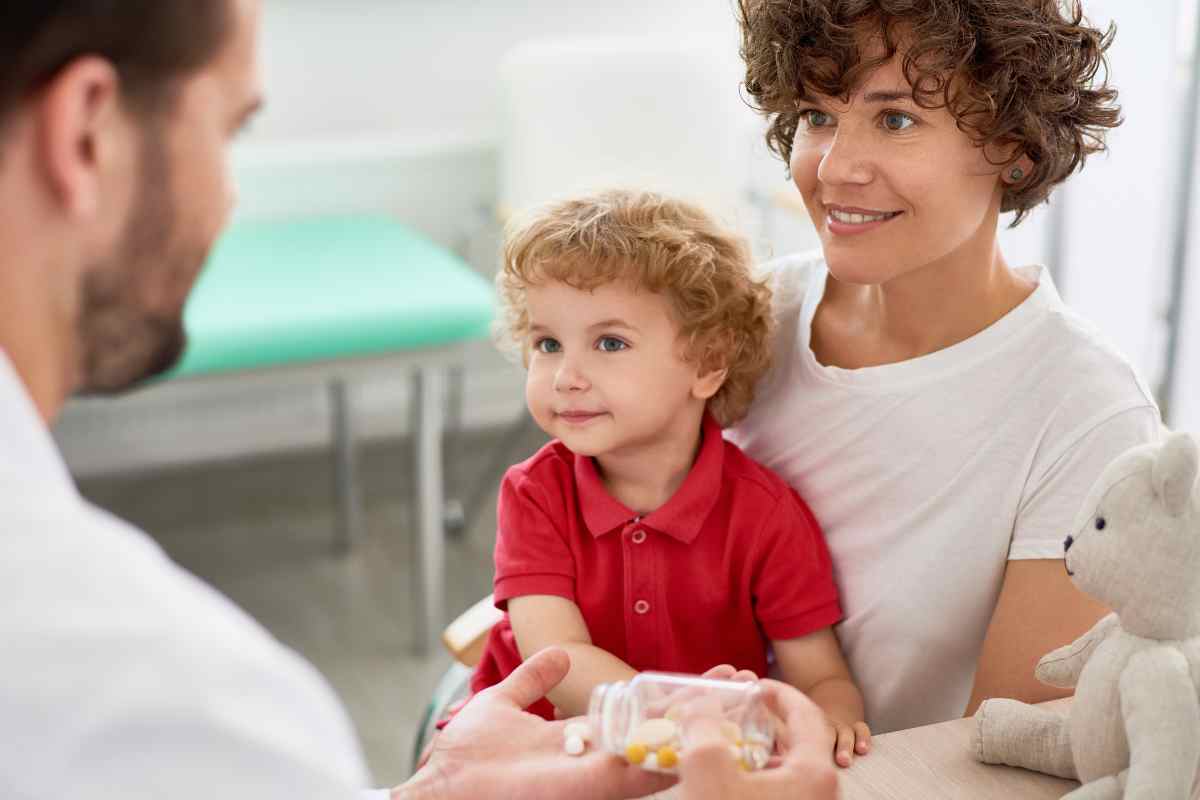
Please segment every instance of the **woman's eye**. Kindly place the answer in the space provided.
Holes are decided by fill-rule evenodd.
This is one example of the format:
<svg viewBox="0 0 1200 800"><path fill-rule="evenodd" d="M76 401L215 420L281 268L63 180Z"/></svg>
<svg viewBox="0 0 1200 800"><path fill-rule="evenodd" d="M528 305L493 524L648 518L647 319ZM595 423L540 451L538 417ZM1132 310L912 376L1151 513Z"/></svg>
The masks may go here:
<svg viewBox="0 0 1200 800"><path fill-rule="evenodd" d="M627 348L627 344L621 340L613 337L602 337L597 344L598 349L605 352L617 352Z"/></svg>
<svg viewBox="0 0 1200 800"><path fill-rule="evenodd" d="M888 130L895 131L901 131L909 128L915 124L915 120L908 114L901 112L886 112L882 118L883 124Z"/></svg>
<svg viewBox="0 0 1200 800"><path fill-rule="evenodd" d="M545 354L558 353L561 349L561 345L558 341L551 338L542 338L537 341L534 346L537 351Z"/></svg>
<svg viewBox="0 0 1200 800"><path fill-rule="evenodd" d="M1100 516L1095 519L1094 526L1096 530L1101 531L1105 529L1107 525L1106 519L1102 516Z"/></svg>
<svg viewBox="0 0 1200 800"><path fill-rule="evenodd" d="M800 112L800 116L803 123L809 128L819 128L828 126L832 121L830 115L817 109L808 109Z"/></svg>

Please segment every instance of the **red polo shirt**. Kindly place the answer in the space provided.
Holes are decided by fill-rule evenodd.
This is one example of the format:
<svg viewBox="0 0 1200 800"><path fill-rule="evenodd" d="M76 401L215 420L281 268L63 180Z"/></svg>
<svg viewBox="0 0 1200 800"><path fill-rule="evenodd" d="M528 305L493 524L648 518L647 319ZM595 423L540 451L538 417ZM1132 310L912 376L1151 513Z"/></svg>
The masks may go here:
<svg viewBox="0 0 1200 800"><path fill-rule="evenodd" d="M494 588L496 606L504 611L510 598L526 595L556 595L572 600L580 609L593 643L636 669L699 673L723 662L766 675L768 641L801 637L842 619L828 551L818 524L807 506L780 477L744 455L736 445L724 440L718 423L706 415L700 452L683 484L666 504L642 519L607 493L592 458L577 456L559 442L551 442L530 459L507 470L500 490ZM500 681L522 662L507 616L491 630L484 654L470 686L475 693ZM529 710L553 720L553 707L544 699Z"/></svg>

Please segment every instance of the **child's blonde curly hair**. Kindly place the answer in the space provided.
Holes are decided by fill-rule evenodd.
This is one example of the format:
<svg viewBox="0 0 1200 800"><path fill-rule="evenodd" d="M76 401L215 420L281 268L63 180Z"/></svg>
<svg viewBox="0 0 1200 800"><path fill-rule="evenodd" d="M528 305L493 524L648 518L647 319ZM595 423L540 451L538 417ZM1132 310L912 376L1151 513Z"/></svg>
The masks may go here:
<svg viewBox="0 0 1200 800"><path fill-rule="evenodd" d="M705 372L725 369L728 373L719 391L707 402L709 410L724 428L744 418L753 398L754 386L770 366L772 323L770 289L751 274L749 249L741 238L724 229L696 205L647 191L611 190L549 204L511 223L506 232L502 266L496 281L502 311L496 324L497 342L526 361L529 350L529 320L525 296L526 287L557 281L586 292L613 281L626 281L637 289L665 295L673 309L683 345L682 357Z"/></svg>

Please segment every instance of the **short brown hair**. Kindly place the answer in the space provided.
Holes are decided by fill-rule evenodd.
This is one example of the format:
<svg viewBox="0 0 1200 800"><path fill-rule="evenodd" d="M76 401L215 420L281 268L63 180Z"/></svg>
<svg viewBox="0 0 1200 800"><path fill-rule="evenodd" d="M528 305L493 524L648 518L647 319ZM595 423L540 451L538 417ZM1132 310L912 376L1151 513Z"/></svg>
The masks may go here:
<svg viewBox="0 0 1200 800"><path fill-rule="evenodd" d="M769 115L768 145L788 163L800 116L795 105L815 94L848 99L859 81L903 48L903 69L918 104L926 108L945 107L977 145L1017 146L1011 163L1024 153L1033 163L1032 174L1005 189L1001 210L1017 212L1014 227L1085 161L1087 156L1103 150L1105 132L1121 123L1115 90L1108 86L1106 52L1115 33L1115 25L1102 32L1086 23L1078 0L739 0L746 89L759 110ZM863 35L879 34L884 47L881 57L863 60ZM1102 66L1105 79L1096 84Z"/></svg>
<svg viewBox="0 0 1200 800"><path fill-rule="evenodd" d="M27 95L48 83L65 67L78 58L92 54L109 60L122 79L123 96L139 111L159 110L170 100L179 79L204 66L217 54L227 37L232 17L229 0L6 0L0 16L0 120Z"/></svg>
<svg viewBox="0 0 1200 800"><path fill-rule="evenodd" d="M722 228L698 206L647 191L612 190L547 205L512 223L506 233L502 269L496 277L502 312L496 328L501 343L527 357L529 321L524 292L528 286L557 281L585 291L616 281L627 281L636 288L665 295L672 306L684 346L683 357L706 372L727 369L726 379L707 407L722 426L730 426L744 417L753 398L754 386L770 365L772 323L769 288L751 275L751 255L743 239Z"/></svg>

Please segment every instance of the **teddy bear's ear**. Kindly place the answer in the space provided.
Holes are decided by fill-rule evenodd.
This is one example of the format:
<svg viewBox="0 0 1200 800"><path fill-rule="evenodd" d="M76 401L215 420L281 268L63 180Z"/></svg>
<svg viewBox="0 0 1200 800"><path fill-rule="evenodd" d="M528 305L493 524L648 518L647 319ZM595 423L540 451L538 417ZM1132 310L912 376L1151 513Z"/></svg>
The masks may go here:
<svg viewBox="0 0 1200 800"><path fill-rule="evenodd" d="M1194 438L1185 433L1174 433L1166 440L1159 452L1152 469L1152 479L1156 491L1163 501L1169 514L1176 516L1182 513L1186 508L1196 482L1197 474L1200 469L1200 451Z"/></svg>

